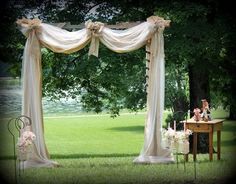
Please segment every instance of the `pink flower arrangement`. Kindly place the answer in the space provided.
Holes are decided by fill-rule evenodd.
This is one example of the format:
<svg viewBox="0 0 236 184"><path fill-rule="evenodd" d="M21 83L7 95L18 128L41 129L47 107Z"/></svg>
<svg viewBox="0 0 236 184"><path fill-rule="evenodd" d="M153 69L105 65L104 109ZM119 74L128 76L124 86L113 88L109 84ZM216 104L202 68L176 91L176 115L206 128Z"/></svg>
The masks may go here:
<svg viewBox="0 0 236 184"><path fill-rule="evenodd" d="M31 146L36 137L34 133L28 129L30 128L29 127L25 127L27 128L21 130L22 132L19 138L18 137L18 141L16 145L18 150L18 155L19 159L22 158L28 154L26 153L28 153Z"/></svg>
<svg viewBox="0 0 236 184"><path fill-rule="evenodd" d="M196 121L200 121L201 119L201 112L200 114L201 110L199 108L195 108L193 112L194 112L194 117L192 118Z"/></svg>

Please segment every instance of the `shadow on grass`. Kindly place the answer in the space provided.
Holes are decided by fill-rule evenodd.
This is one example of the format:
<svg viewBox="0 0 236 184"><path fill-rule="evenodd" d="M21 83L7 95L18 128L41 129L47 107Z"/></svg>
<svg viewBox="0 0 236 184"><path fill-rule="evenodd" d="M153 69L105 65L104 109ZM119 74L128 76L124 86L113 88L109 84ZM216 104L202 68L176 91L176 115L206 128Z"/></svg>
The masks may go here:
<svg viewBox="0 0 236 184"><path fill-rule="evenodd" d="M138 156L138 152L137 154L122 154L114 153L112 154L51 154L51 158L54 159L54 158L61 159L65 159L80 158L102 158L117 157L131 157Z"/></svg>
<svg viewBox="0 0 236 184"><path fill-rule="evenodd" d="M110 128L107 130L118 131L127 131L137 133L144 133L144 126L140 126L142 125L138 126L132 126L118 127Z"/></svg>
<svg viewBox="0 0 236 184"><path fill-rule="evenodd" d="M229 132L235 132L236 135L236 123L235 125L231 124L223 124L223 129L221 130Z"/></svg>
<svg viewBox="0 0 236 184"><path fill-rule="evenodd" d="M224 146L236 146L236 137L233 139L229 140L225 140L221 141L221 144Z"/></svg>
<svg viewBox="0 0 236 184"><path fill-rule="evenodd" d="M50 159L71 159L88 158L102 158L119 157L134 157L139 155L139 153L133 154L135 153L131 154L124 154L115 153L111 154L50 154ZM13 156L0 156L0 160L4 160L13 159Z"/></svg>

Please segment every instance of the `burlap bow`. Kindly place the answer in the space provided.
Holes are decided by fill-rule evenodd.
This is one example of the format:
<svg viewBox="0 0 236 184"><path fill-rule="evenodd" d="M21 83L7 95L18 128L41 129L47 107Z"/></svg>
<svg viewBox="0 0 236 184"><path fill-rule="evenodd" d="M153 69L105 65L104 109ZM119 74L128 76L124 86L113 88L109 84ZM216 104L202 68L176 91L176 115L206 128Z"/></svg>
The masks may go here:
<svg viewBox="0 0 236 184"><path fill-rule="evenodd" d="M100 22L93 22L90 20L88 20L85 24L85 26L89 34L91 34L91 41L89 51L89 55L93 55L97 57L98 57L99 43L99 36L101 36L102 31L104 27L104 24Z"/></svg>
<svg viewBox="0 0 236 184"><path fill-rule="evenodd" d="M153 24L154 24L154 31L164 30L165 27L169 27L170 26L170 22L172 21L168 20L165 20L164 18L156 16L149 16L151 17L147 18L147 21Z"/></svg>
<svg viewBox="0 0 236 184"><path fill-rule="evenodd" d="M16 22L20 28L23 34L27 37L28 37L30 32L33 30L34 30L39 27L42 21L38 19L31 19L21 18L23 19L18 19Z"/></svg>

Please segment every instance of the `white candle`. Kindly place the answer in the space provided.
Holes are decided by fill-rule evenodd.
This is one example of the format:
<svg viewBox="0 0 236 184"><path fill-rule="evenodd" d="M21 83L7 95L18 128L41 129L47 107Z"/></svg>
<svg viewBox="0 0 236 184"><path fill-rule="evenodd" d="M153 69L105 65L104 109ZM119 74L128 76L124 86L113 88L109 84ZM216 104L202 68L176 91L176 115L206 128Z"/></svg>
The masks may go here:
<svg viewBox="0 0 236 184"><path fill-rule="evenodd" d="M168 128L170 128L170 123L168 123Z"/></svg>
<svg viewBox="0 0 236 184"><path fill-rule="evenodd" d="M176 131L176 121L174 119L174 131Z"/></svg>

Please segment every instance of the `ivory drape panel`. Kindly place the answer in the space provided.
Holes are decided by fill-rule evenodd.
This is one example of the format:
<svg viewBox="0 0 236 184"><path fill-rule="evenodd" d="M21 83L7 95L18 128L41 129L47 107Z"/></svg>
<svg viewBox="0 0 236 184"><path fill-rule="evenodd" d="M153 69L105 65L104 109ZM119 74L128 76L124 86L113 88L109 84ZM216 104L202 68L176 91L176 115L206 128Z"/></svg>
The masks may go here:
<svg viewBox="0 0 236 184"><path fill-rule="evenodd" d="M147 40L151 38L155 29L154 30L154 25L151 24L147 22L145 22L126 30L113 30L108 28L104 28L102 32L102 36L99 37L100 41L107 47L111 50L115 52L120 53L128 52L139 49L140 48L145 45Z"/></svg>
<svg viewBox="0 0 236 184"><path fill-rule="evenodd" d="M74 32L70 32L54 26L43 23L36 19L32 20L22 19L17 22L20 26L22 32L27 38L26 44L24 49L22 77L23 81L23 91L22 114L29 116L32 120L32 131L36 134L35 147L30 157L24 164L26 168L33 167L53 167L59 165L55 162L50 160L45 143L44 136L42 104L42 92L41 53L40 48L43 46L48 48L55 52L62 53L70 53L78 51L86 46L90 42L89 56L92 54L98 57L99 40L111 50L119 53L128 52L138 49L146 44L148 40L151 40L151 50L147 104L148 112L145 127L145 136L144 145L139 157L137 157L133 162L140 163L146 162L149 163L172 162L173 160L170 151L161 147L161 139L162 117L164 106L164 45L163 32L164 28L163 23L164 19L160 19L156 22L145 22L126 30L114 30L104 27L103 23L87 21L84 29Z"/></svg>
<svg viewBox="0 0 236 184"><path fill-rule="evenodd" d="M147 22L141 24L129 29L125 30L114 30L104 27L99 35L95 35L95 42L91 44L91 47L96 49L90 49L90 55L98 56L97 52L99 40L107 47L113 51L119 53L129 52L135 50L136 50L145 45L147 40L151 38L152 34L154 31L154 25ZM67 31L54 26L42 23L38 31L37 35L41 43L46 47L57 53L70 53L75 52L85 47L90 41L92 37L92 33L86 29L83 29L78 31L72 32Z"/></svg>
<svg viewBox="0 0 236 184"><path fill-rule="evenodd" d="M148 76L149 76L148 80L147 99L147 117L145 125L145 129L144 144L143 148L139 156L133 162L140 163L168 163L174 161L170 150L162 147L161 145L162 139L161 134L162 128L162 124L164 105L164 93L165 85L164 87L165 75L165 71L164 50L164 46L163 29L159 28L157 32L153 36L151 40L150 51L151 49L150 63Z"/></svg>
<svg viewBox="0 0 236 184"><path fill-rule="evenodd" d="M41 53L39 40L37 38L35 29L29 33L25 46L23 58L23 66L22 75L23 87L22 110L22 114L26 115L32 119L32 123L31 128L35 134L37 138L31 154L29 159L24 163L24 168L35 167L49 167L56 166L58 163L49 160L49 155L45 144L44 135L43 121L42 106L42 88L41 59Z"/></svg>
<svg viewBox="0 0 236 184"><path fill-rule="evenodd" d="M91 36L87 30L83 29L78 31L72 32L67 31L54 26L42 23L40 27L39 29L38 27L38 38L43 46L44 46L50 49L55 52L60 53L72 53L77 51L85 47L89 42L91 38Z"/></svg>

